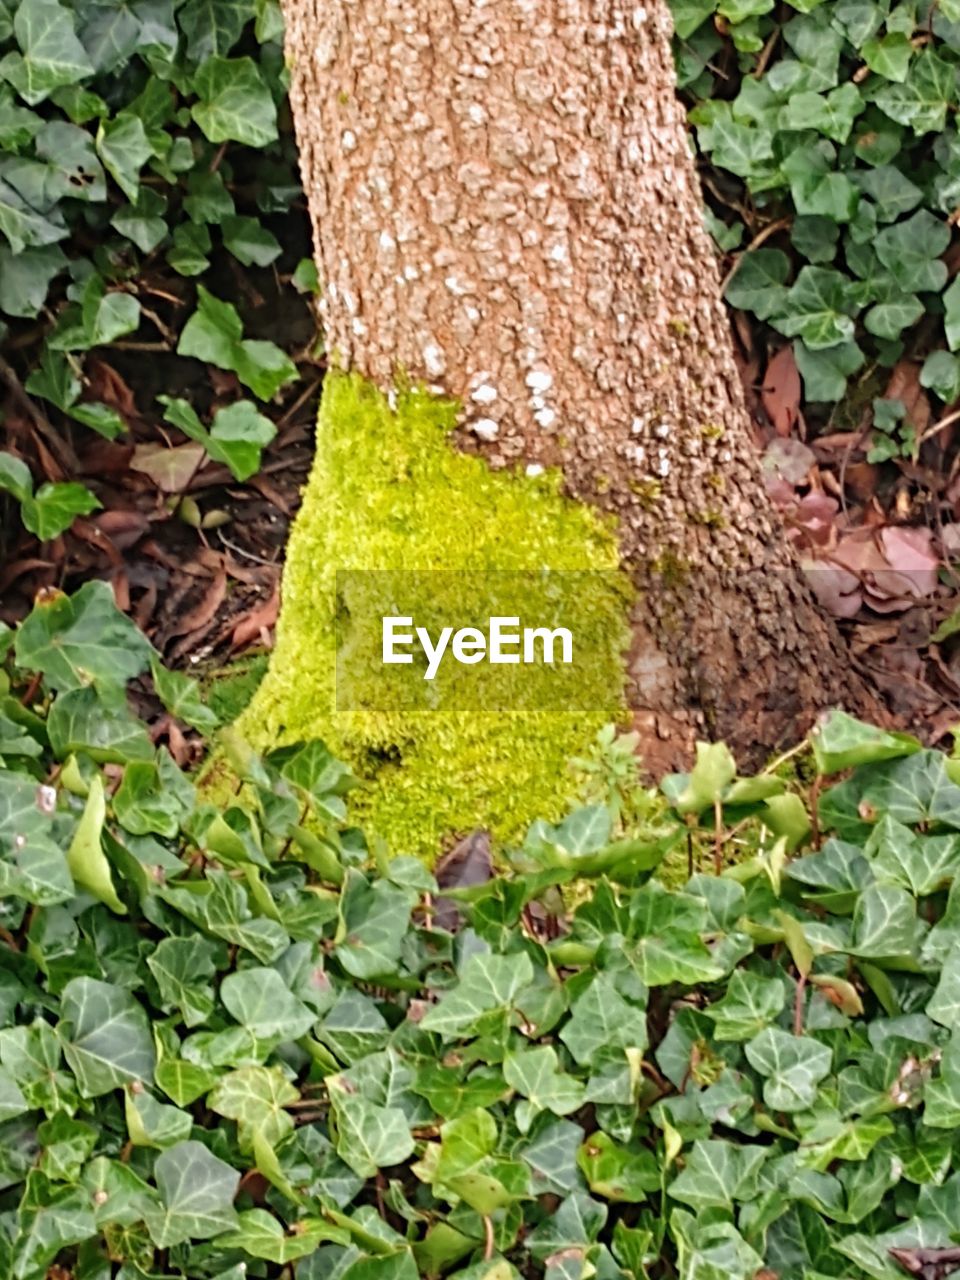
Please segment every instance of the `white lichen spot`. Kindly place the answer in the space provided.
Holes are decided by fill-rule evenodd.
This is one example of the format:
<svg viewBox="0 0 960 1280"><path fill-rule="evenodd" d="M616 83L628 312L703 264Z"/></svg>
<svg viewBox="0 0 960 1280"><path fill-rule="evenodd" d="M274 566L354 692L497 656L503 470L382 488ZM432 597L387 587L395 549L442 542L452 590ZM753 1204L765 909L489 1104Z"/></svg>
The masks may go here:
<svg viewBox="0 0 960 1280"><path fill-rule="evenodd" d="M498 395L497 389L491 384L487 382L483 382L471 392L471 399L477 403L485 405L490 404L497 399Z"/></svg>
<svg viewBox="0 0 960 1280"><path fill-rule="evenodd" d="M732 461L732 454L729 449L725 449L720 454L719 459L721 463L728 463Z"/></svg>
<svg viewBox="0 0 960 1280"><path fill-rule="evenodd" d="M658 437L665 440L671 433L671 428L669 423L665 422L661 422L655 427L655 432Z"/></svg>
<svg viewBox="0 0 960 1280"><path fill-rule="evenodd" d="M555 410L547 405L535 411L534 419L541 428L546 429L550 428L556 420L557 415Z"/></svg>
<svg viewBox="0 0 960 1280"><path fill-rule="evenodd" d="M646 22L648 18L648 11L642 6L637 6L634 10L632 16L632 21L635 28L640 29Z"/></svg>
<svg viewBox="0 0 960 1280"><path fill-rule="evenodd" d="M487 120L487 113L484 107L478 103L471 103L468 109L467 115L471 122L476 125L482 125Z"/></svg>
<svg viewBox="0 0 960 1280"><path fill-rule="evenodd" d="M419 270L414 265L408 265L404 267L403 275L407 281L414 281L418 279L420 274Z"/></svg>
<svg viewBox="0 0 960 1280"><path fill-rule="evenodd" d="M471 291L468 285L463 282L456 275L452 274L444 278L444 283L447 290L456 296L463 296Z"/></svg>
<svg viewBox="0 0 960 1280"><path fill-rule="evenodd" d="M429 376L435 378L442 376L446 369L446 359L444 351L436 341L431 341L424 347L423 352L424 365Z"/></svg>
<svg viewBox="0 0 960 1280"><path fill-rule="evenodd" d="M664 478L670 474L671 465L667 448L661 447L658 451L658 460L656 466L657 473Z"/></svg>
<svg viewBox="0 0 960 1280"><path fill-rule="evenodd" d="M386 397L389 408L395 412L397 408L398 401L396 388L392 387L388 389Z"/></svg>
<svg viewBox="0 0 960 1280"><path fill-rule="evenodd" d="M379 245L381 249L386 252L393 252L396 248L396 241L388 230L381 230L379 237Z"/></svg>
<svg viewBox="0 0 960 1280"><path fill-rule="evenodd" d="M354 317L352 320L352 331L355 336L359 338L365 337L367 333L367 325L358 317Z"/></svg>
<svg viewBox="0 0 960 1280"><path fill-rule="evenodd" d="M357 138L355 133L348 129L343 131L341 138L341 147L343 151L348 153L354 151L357 146Z"/></svg>
<svg viewBox="0 0 960 1280"><path fill-rule="evenodd" d="M535 394L541 394L549 390L552 385L553 381L552 375L547 370L541 369L534 369L527 374L525 381L528 388Z"/></svg>
<svg viewBox="0 0 960 1280"><path fill-rule="evenodd" d="M481 439L489 442L497 438L499 430L499 426L497 422L489 418L483 418L476 421L472 424L472 428L475 434Z"/></svg>
<svg viewBox="0 0 960 1280"><path fill-rule="evenodd" d="M642 433L646 426L646 418L639 416L633 418L631 425L631 431L634 435Z"/></svg>
<svg viewBox="0 0 960 1280"><path fill-rule="evenodd" d="M471 305L465 308L465 313L470 322L474 324L479 322L481 313L477 307Z"/></svg>
<svg viewBox="0 0 960 1280"><path fill-rule="evenodd" d="M526 475L531 478L535 478L538 477L544 473L544 467L538 463L531 463L526 466Z"/></svg>
<svg viewBox="0 0 960 1280"><path fill-rule="evenodd" d="M536 410L539 410L546 406L546 401L544 396L535 394L531 396L530 401L532 408Z"/></svg>
<svg viewBox="0 0 960 1280"><path fill-rule="evenodd" d="M558 242L551 247L548 254L549 260L553 262L560 263L566 261L568 257L568 253L566 245L562 242Z"/></svg>

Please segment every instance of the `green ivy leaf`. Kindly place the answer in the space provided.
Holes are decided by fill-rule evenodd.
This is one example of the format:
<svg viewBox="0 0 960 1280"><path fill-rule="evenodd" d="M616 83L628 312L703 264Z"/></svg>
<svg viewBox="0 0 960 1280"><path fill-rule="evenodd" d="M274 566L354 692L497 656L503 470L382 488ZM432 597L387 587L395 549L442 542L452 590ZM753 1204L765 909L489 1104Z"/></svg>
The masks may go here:
<svg viewBox="0 0 960 1280"><path fill-rule="evenodd" d="M169 1248L188 1240L206 1240L236 1228L238 1220L233 1204L241 1176L234 1168L215 1156L200 1142L188 1139L160 1153L154 1167L154 1177L159 1192L160 1204L147 1210L144 1218L154 1244L159 1248Z"/></svg>
<svg viewBox="0 0 960 1280"><path fill-rule="evenodd" d="M212 55L202 63L194 78L194 87L199 100L191 109L192 116L208 140L214 143L234 141L253 147L264 147L278 138L276 109L274 102L255 62L249 58L229 59Z"/></svg>
<svg viewBox="0 0 960 1280"><path fill-rule="evenodd" d="M39 104L56 88L74 83L93 73L94 67L75 32L70 10L55 0L20 0L16 7L13 22L14 31L20 52L9 52L0 62L0 76L10 82L24 100L31 106Z"/></svg>
<svg viewBox="0 0 960 1280"><path fill-rule="evenodd" d="M118 986L88 977L78 977L71 980L63 990L58 1031L63 1043L64 1052L84 1097L97 1097L127 1083L148 1084L152 1082L155 1062L155 1053L148 1019L142 1007L133 996Z"/></svg>

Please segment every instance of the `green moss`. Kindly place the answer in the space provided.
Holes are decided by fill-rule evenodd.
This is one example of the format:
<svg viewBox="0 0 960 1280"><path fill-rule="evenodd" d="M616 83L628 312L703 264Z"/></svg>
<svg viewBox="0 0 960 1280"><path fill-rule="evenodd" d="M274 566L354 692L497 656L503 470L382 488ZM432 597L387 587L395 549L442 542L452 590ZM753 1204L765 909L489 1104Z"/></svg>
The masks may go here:
<svg viewBox="0 0 960 1280"><path fill-rule="evenodd" d="M203 681L207 702L223 724L232 723L250 703L267 670L268 660L264 654L239 659L216 671L210 673Z"/></svg>
<svg viewBox="0 0 960 1280"><path fill-rule="evenodd" d="M354 375L328 374L320 412L316 460L289 547L276 649L267 676L238 727L256 746L318 736L352 765L362 781L354 802L354 817L388 840L394 850L433 857L445 835L483 825L504 841L518 837L534 817L557 818L571 799L570 757L587 751L601 725L621 715L627 578L619 572L616 529L602 513L561 496L559 476L492 471L483 459L463 454L448 441L458 408L416 389L400 392L394 412L380 392ZM502 713L335 709L338 570L606 570L604 581L616 584L617 623L607 622L609 659L602 691L589 711ZM604 609L613 598L607 587Z"/></svg>

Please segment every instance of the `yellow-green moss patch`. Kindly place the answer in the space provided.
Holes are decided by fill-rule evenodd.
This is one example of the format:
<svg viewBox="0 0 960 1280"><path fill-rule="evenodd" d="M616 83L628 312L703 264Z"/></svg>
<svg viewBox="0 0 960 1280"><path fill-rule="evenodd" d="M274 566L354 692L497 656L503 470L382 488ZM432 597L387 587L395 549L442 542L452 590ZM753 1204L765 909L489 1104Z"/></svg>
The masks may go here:
<svg viewBox="0 0 960 1280"><path fill-rule="evenodd" d="M316 459L289 546L277 643L268 674L238 727L257 746L318 736L352 765L363 783L354 799L355 816L399 851L432 857L444 835L484 824L503 840L517 838L534 817L556 818L570 800L569 757L586 752L600 726L621 714L623 678L620 653L625 644L626 576L620 573L614 524L596 510L562 496L558 477L491 470L483 459L463 454L449 442L458 407L417 389L398 392L393 410L384 395L355 375L329 374L319 415ZM335 709L337 570L604 570L610 605L616 597L603 691L587 710L490 714L476 711L410 712Z"/></svg>

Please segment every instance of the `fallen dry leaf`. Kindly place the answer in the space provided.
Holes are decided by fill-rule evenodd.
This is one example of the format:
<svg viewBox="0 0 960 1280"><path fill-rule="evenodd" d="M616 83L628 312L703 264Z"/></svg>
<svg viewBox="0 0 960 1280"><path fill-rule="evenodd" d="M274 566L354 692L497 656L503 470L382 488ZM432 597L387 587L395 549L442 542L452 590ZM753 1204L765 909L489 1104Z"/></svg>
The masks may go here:
<svg viewBox="0 0 960 1280"><path fill-rule="evenodd" d="M801 381L791 345L784 345L768 362L761 392L761 400L764 409L778 436L788 437L798 421L801 399Z"/></svg>

